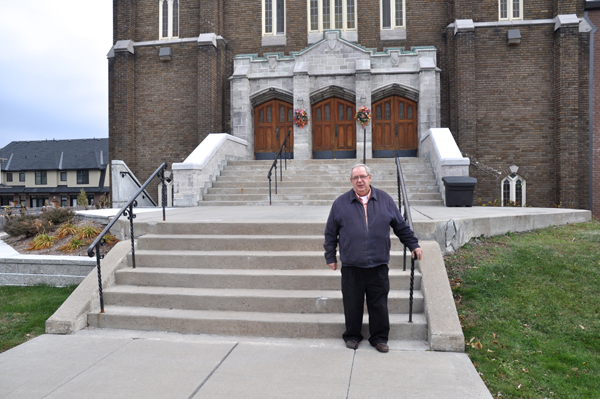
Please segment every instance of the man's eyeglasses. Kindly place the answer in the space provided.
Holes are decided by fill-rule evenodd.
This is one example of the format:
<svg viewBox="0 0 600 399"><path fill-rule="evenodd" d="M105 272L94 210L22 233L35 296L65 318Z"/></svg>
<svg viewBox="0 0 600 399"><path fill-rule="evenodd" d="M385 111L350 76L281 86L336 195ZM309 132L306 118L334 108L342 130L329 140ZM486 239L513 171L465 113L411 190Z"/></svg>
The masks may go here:
<svg viewBox="0 0 600 399"><path fill-rule="evenodd" d="M362 175L358 176L353 176L352 175L351 180L356 181L360 180L359 179L363 180L367 179L370 175Z"/></svg>

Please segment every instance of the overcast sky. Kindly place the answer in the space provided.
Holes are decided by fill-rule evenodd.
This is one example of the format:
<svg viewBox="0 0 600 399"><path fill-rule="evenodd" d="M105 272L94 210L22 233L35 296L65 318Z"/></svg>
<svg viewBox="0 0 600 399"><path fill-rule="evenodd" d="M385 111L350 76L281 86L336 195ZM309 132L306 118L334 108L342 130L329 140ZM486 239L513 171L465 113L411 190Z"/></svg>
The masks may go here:
<svg viewBox="0 0 600 399"><path fill-rule="evenodd" d="M0 49L0 149L12 141L108 137L108 66L106 56L112 45L112 0L0 0L1 19L0 28L0 37L2 45Z"/></svg>

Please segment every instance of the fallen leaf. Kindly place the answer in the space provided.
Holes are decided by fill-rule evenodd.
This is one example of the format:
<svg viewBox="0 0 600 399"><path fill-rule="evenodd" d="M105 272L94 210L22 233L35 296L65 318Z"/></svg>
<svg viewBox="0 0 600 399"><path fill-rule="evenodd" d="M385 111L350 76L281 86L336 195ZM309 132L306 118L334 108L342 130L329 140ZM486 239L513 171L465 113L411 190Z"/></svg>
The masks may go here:
<svg viewBox="0 0 600 399"><path fill-rule="evenodd" d="M491 353L495 352L493 351L489 349L488 348L487 352Z"/></svg>
<svg viewBox="0 0 600 399"><path fill-rule="evenodd" d="M493 337L496 338L497 338L497 335L496 334L492 332Z"/></svg>
<svg viewBox="0 0 600 399"><path fill-rule="evenodd" d="M520 389L522 385L520 383L517 388L518 389Z"/></svg>
<svg viewBox="0 0 600 399"><path fill-rule="evenodd" d="M477 342L471 345L475 348L479 350L480 350L484 347L483 346L480 341Z"/></svg>
<svg viewBox="0 0 600 399"><path fill-rule="evenodd" d="M522 371L526 373L529 373L529 370L525 368L522 368Z"/></svg>
<svg viewBox="0 0 600 399"><path fill-rule="evenodd" d="M580 325L579 326L581 329L585 329L584 326Z"/></svg>

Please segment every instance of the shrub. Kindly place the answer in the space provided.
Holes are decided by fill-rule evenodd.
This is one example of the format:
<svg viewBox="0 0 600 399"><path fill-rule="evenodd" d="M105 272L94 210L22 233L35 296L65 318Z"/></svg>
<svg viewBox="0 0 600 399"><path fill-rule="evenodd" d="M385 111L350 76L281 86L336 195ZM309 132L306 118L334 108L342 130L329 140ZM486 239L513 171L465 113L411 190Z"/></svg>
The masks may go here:
<svg viewBox="0 0 600 399"><path fill-rule="evenodd" d="M57 226L63 223L68 222L75 217L75 213L71 209L67 208L52 208L40 215L41 219L52 223L53 226Z"/></svg>
<svg viewBox="0 0 600 399"><path fill-rule="evenodd" d="M5 222L4 227L4 231L11 236L15 236L24 235L27 237L32 237L36 235L39 231L37 222L39 221L35 216L31 215L26 215ZM47 227L49 228L49 223Z"/></svg>
<svg viewBox="0 0 600 399"><path fill-rule="evenodd" d="M81 207L87 207L88 205L88 201L86 193L83 188L82 188L77 198L77 205Z"/></svg>

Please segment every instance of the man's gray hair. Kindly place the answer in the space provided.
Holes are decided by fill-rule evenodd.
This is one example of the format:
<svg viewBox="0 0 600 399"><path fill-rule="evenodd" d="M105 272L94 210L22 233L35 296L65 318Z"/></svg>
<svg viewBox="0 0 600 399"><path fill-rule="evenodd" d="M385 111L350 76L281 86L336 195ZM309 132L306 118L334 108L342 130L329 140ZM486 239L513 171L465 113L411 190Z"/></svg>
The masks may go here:
<svg viewBox="0 0 600 399"><path fill-rule="evenodd" d="M369 167L367 165L360 163L359 164L355 164L351 169L351 176L349 177L352 177L352 173L354 169L360 167L364 167L366 171L367 175L371 175L371 173Z"/></svg>

